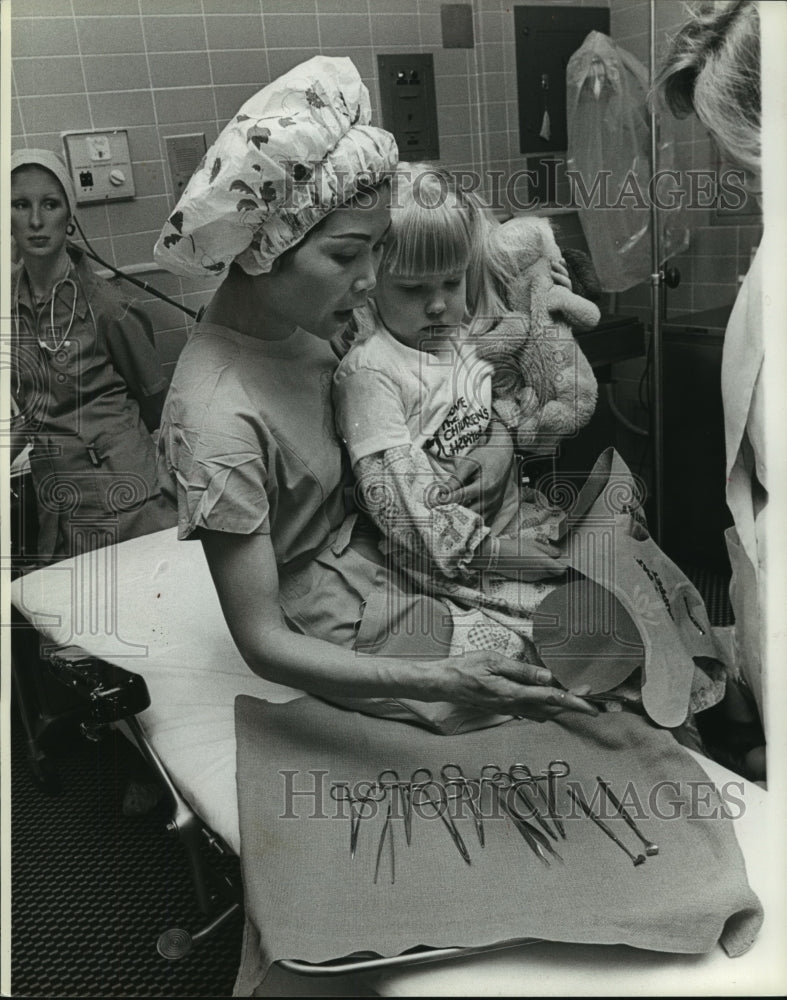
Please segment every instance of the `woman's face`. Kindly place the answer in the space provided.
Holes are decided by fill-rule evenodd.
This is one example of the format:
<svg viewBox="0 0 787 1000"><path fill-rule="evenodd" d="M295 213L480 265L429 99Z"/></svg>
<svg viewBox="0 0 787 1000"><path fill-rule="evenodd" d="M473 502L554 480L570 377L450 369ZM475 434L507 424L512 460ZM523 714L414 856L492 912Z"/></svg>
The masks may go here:
<svg viewBox="0 0 787 1000"><path fill-rule="evenodd" d="M389 196L387 188L382 188L365 197L365 203L355 199L330 214L304 242L280 261L275 271L275 303L281 319L296 325L322 339L329 339L341 332L352 317L353 310L362 307L376 283L376 273L389 223Z"/></svg>
<svg viewBox="0 0 787 1000"><path fill-rule="evenodd" d="M46 169L37 166L21 167L13 172L11 180L11 230L19 251L23 256L43 258L59 255L66 241L66 229L70 216L68 204L63 190L58 180Z"/></svg>

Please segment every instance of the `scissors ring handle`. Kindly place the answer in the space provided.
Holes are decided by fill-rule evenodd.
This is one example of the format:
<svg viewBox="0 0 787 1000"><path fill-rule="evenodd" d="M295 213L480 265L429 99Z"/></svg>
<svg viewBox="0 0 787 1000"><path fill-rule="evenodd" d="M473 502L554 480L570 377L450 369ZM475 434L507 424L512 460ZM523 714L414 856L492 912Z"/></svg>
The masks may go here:
<svg viewBox="0 0 787 1000"><path fill-rule="evenodd" d="M570 773L570 765L564 760L560 759L550 761L548 768L548 773L550 777L558 777L556 778L567 777Z"/></svg>

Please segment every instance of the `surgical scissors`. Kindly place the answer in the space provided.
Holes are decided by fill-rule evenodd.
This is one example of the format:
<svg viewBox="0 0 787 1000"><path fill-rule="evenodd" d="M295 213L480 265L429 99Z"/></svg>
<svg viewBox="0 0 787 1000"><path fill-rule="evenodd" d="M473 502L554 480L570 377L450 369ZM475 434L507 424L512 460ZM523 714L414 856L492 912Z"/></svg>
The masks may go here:
<svg viewBox="0 0 787 1000"><path fill-rule="evenodd" d="M480 795L480 782L466 778L459 765L452 763L447 763L441 767L441 775L447 794L450 787L455 787L458 791L458 796L462 801L466 800L470 808L480 846L485 847L485 836L482 817L477 800ZM474 787L478 789L478 796L474 792Z"/></svg>
<svg viewBox="0 0 787 1000"><path fill-rule="evenodd" d="M370 805L369 817L375 812L372 803L380 801L386 796L385 788L374 782L362 782L357 786L365 785L367 789L366 793L353 796L348 783L335 783L331 786L330 793L332 799L337 802L348 802L350 810L350 857L354 860L356 851L361 820L365 815L365 806Z"/></svg>
<svg viewBox="0 0 787 1000"><path fill-rule="evenodd" d="M422 767L415 770L411 778L411 795L413 804L421 806L423 798L433 807L435 816L439 817L448 831L456 847L466 864L471 865L470 854L461 835L457 829L446 809L442 800L436 801L429 788L431 784L436 784L431 771L427 768ZM424 780L416 780L416 776L420 774L424 775Z"/></svg>

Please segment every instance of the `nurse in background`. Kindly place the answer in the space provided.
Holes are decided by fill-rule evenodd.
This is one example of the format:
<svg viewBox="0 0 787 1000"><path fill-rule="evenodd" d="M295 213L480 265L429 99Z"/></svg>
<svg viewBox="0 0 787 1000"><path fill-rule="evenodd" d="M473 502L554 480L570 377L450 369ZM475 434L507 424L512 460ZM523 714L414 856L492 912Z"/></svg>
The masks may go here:
<svg viewBox="0 0 787 1000"><path fill-rule="evenodd" d="M727 531L727 545L733 573L730 594L735 620L735 649L742 685L729 685L726 701L728 746L740 755L740 763L750 779L765 779L765 749L761 722L764 718L764 669L766 585L765 511L768 498L762 378L763 357L763 254L761 245L738 295L725 334L722 367L722 389L726 446L727 500L735 525ZM673 40L657 82L672 112L681 118L694 111L730 161L741 168L749 196L759 200L761 193L761 125L760 24L758 4L749 0L695 4L692 15Z"/></svg>
<svg viewBox="0 0 787 1000"><path fill-rule="evenodd" d="M11 278L13 355L11 382L14 407L12 457L30 443L30 465L39 523L37 553L39 563L44 564L108 544L174 526L175 515L161 495L156 482L155 447L151 434L158 426L167 384L155 350L152 326L146 314L127 302L93 271L78 250L67 247L67 236L76 205L75 191L63 161L49 150L27 149L14 152L11 158L11 230L20 260Z"/></svg>

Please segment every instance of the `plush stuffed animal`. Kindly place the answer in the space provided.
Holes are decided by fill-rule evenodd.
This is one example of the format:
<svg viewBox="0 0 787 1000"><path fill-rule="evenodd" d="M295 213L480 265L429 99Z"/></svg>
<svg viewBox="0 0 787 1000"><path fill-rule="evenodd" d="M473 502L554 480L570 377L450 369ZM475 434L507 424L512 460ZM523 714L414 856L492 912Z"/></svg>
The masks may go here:
<svg viewBox="0 0 787 1000"><path fill-rule="evenodd" d="M477 353L494 365L493 394L497 414L510 429L519 448L551 450L562 437L575 434L594 414L598 386L590 365L572 336L572 329L591 329L598 324L600 317L598 306L552 280L552 264L559 262L562 256L550 224L545 218L519 216L490 230L486 241L485 264L489 283L498 301L509 314L477 341Z"/></svg>

